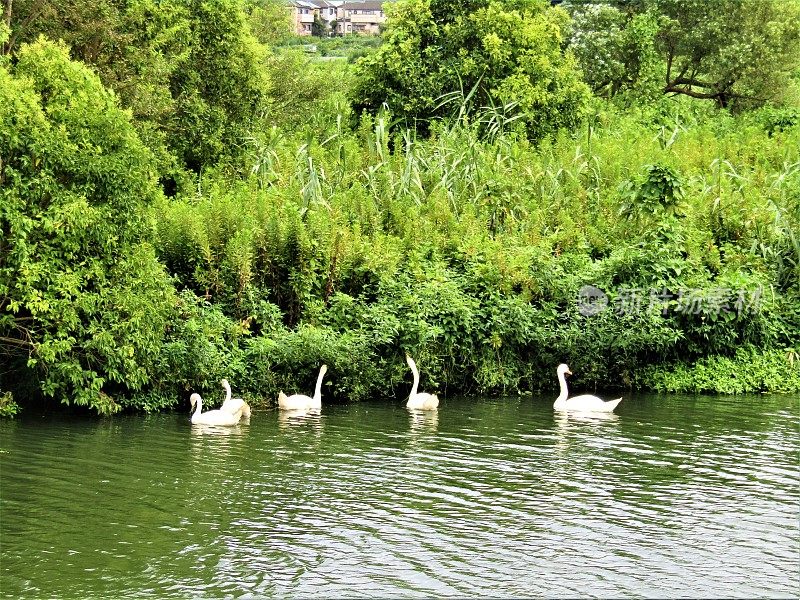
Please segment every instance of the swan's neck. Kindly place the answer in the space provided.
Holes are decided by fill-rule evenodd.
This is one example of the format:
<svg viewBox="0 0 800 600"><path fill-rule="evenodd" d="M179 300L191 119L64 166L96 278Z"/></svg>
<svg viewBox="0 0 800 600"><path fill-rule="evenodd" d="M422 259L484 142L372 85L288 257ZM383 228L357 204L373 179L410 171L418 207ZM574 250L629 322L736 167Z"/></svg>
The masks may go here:
<svg viewBox="0 0 800 600"><path fill-rule="evenodd" d="M560 388L560 393L555 402L559 403L566 401L568 396L568 390L564 372L559 372L558 376Z"/></svg>
<svg viewBox="0 0 800 600"><path fill-rule="evenodd" d="M226 393L225 402L226 402L230 401L232 397L232 393L230 385L224 385Z"/></svg>
<svg viewBox="0 0 800 600"><path fill-rule="evenodd" d="M412 362L409 366L411 367L413 376L413 383L412 388L410 393L410 397L415 397L417 394L420 377L416 365Z"/></svg>
<svg viewBox="0 0 800 600"><path fill-rule="evenodd" d="M321 387L324 375L324 371L320 370L316 384L315 390L313 398L316 401L321 401Z"/></svg>
<svg viewBox="0 0 800 600"><path fill-rule="evenodd" d="M202 398L198 396L198 399L196 403L195 411L192 416L197 416L201 414L202 408Z"/></svg>

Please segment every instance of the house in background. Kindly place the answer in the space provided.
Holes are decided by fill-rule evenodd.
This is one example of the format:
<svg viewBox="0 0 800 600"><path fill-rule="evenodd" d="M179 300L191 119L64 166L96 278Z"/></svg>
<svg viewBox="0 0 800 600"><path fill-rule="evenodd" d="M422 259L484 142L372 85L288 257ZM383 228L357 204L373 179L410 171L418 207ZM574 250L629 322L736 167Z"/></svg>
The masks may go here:
<svg viewBox="0 0 800 600"><path fill-rule="evenodd" d="M313 24L317 16L328 25L329 30L333 30L332 24L337 21L337 15L338 7L344 3L343 0L291 0L287 3L292 11L293 19L295 26L295 34L303 36L308 36L312 35Z"/></svg>
<svg viewBox="0 0 800 600"><path fill-rule="evenodd" d="M352 0L343 2L339 9L337 24L337 33L343 35L353 33L377 35L380 31L380 25L386 21L386 16L383 10L384 2L379 0Z"/></svg>
<svg viewBox="0 0 800 600"><path fill-rule="evenodd" d="M292 11L295 33L302 36L312 36L313 24L317 16L328 25L328 30L342 36L353 33L368 34L378 34L380 26L386 19L382 0L289 0L288 4Z"/></svg>

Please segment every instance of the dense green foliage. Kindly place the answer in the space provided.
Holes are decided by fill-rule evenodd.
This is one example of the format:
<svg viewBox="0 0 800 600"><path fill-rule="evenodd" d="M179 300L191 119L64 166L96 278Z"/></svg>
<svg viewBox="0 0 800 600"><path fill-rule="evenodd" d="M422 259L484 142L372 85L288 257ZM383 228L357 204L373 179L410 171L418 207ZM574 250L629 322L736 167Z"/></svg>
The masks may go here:
<svg viewBox="0 0 800 600"><path fill-rule="evenodd" d="M585 2L568 0L565 5L574 17L571 45L594 92L604 95L633 92L634 97L652 96L663 93L687 95L694 98L710 100L723 107L730 106L738 110L760 106L766 103L800 103L800 91L796 79L800 62L800 3L796 0L718 0L711 4L705 0L648 0L641 2Z"/></svg>
<svg viewBox="0 0 800 600"><path fill-rule="evenodd" d="M455 2L447 0L400 0L386 8L390 16L381 48L360 62L353 94L355 110L376 113L384 105L408 123L427 120L456 112L447 100L454 91L469 92L468 114L489 106L520 118L530 139L538 139L563 127L573 127L582 117L588 93L571 55L563 50L563 33L569 19L563 10L549 8L544 0L487 1Z"/></svg>
<svg viewBox="0 0 800 600"><path fill-rule="evenodd" d="M570 40L570 45L584 74L585 80L596 94L606 97L627 93L637 98L655 97L660 93L663 82L660 59L656 47L656 36L659 30L659 22L656 11L634 13L616 8L609 3L580 3L569 5L573 18Z"/></svg>
<svg viewBox="0 0 800 600"><path fill-rule="evenodd" d="M268 70L263 67L267 52L250 33L249 22L259 22L259 11L269 4L251 6L250 18L237 0L218 0L214 2L195 0L136 1L100 0L96 2L17 0L13 5L14 47L43 35L51 39L63 39L71 49L73 58L93 66L105 85L117 93L123 106L131 109L141 135L165 163L162 167L165 176L175 177L173 163L196 171L227 158L236 157L244 147L244 140L265 110L269 91Z"/></svg>
<svg viewBox="0 0 800 600"><path fill-rule="evenodd" d="M285 43L278 33L258 28L259 17L278 9L271 2L97 1L95 15L81 4L15 1L9 56L0 66L0 350L10 366L0 374L0 392L33 378L42 394L107 413L131 406L153 410L183 403L191 391L217 394L222 376L250 401L274 398L278 390L311 389L322 361L330 367L324 397L348 400L403 395L411 384L403 353L415 355L428 389L448 393L519 393L553 388L555 364L569 362L577 385L727 392L799 390L800 315L800 112L788 105L735 113L684 95L668 98L651 86L665 65L658 57L661 29L670 17L654 3L617 14L613 6L569 20L565 11L534 1L453 3L404 0L396 5L383 43L355 64L317 61L295 48L268 49L259 40ZM579 59L606 54L614 59L585 76L601 98L591 99L566 46L567 32ZM582 301L587 284L604 290L607 306L590 311ZM32 36L41 32L69 40L73 61L64 46Z"/></svg>
<svg viewBox="0 0 800 600"><path fill-rule="evenodd" d="M708 4L702 0L658 0L656 6L663 17L663 25L657 35L657 46L667 65L665 91L713 100L723 107L733 103L741 105L761 105L785 89L787 80L797 68L800 57L800 1L773 2L758 0L720 0L715 7L713 18L709 18Z"/></svg>
<svg viewBox="0 0 800 600"><path fill-rule="evenodd" d="M294 36L285 41L281 46L293 46L302 45L305 52L313 57L325 57L329 59L336 57L344 59L351 63L364 56L369 54L381 45L382 39L378 36L372 35L349 34L337 36L313 39L313 43L309 45L309 38L305 36Z"/></svg>
<svg viewBox="0 0 800 600"><path fill-rule="evenodd" d="M765 390L795 392L800 388L800 369L795 365L800 359L796 351L778 351L758 352L750 347L740 349L732 356L723 356L715 355L701 359L691 367L682 364L670 371L652 367L647 369L644 378L647 386L659 391L676 392L709 392L735 394L756 390Z"/></svg>
<svg viewBox="0 0 800 600"><path fill-rule="evenodd" d="M0 393L0 417L12 417L18 413L20 408L18 404L13 399L11 392Z"/></svg>
<svg viewBox="0 0 800 600"><path fill-rule="evenodd" d="M337 379L360 376L363 394L381 394L403 381L402 352L417 354L429 380L447 390L498 393L551 387L553 364L568 360L585 385L605 381L651 386L657 379L649 365L664 369L712 355L731 356L741 348L776 348L775 357L798 342L798 250L790 235L798 226L798 130L770 135L756 123L699 115L696 122L667 132L659 122L672 118L658 113L624 117L612 110L597 114L597 128L577 138L561 136L536 148L503 134L491 143L480 141L477 129L456 124L440 128L429 141L399 134L391 146L382 119L356 136L341 132L299 150L285 142L278 146L269 185L225 183L215 176L203 183L204 194L164 206L160 230L162 260L183 284L247 325L242 383L256 393L271 381L252 378L251 344L271 351L259 357L279 369L285 326L297 336L321 335L350 358L334 370ZM615 293L619 303L626 288L639 289L644 296L642 309L618 316L611 310L589 318L578 313L577 291L588 282ZM309 343L294 360L311 383L316 363L337 360ZM676 291L666 309L647 310L651 292ZM703 298L691 312L676 292L689 289ZM770 379L750 379L746 389L786 389ZM355 399L363 395L350 386L345 395ZM372 379L370 364L384 376Z"/></svg>
<svg viewBox="0 0 800 600"><path fill-rule="evenodd" d="M280 0L247 0L244 8L250 28L253 34L260 43L269 46L285 43L293 37L291 33L294 25L291 11L288 5Z"/></svg>
<svg viewBox="0 0 800 600"><path fill-rule="evenodd" d="M66 49L46 41L23 47L12 71L0 65L0 165L0 232L0 331L15 360L27 352L28 358L22 365L39 373L42 392L110 413L118 408L111 390L137 390L149 383L153 358L159 353L172 288L148 241L152 231L147 209L157 195L151 154L136 136L127 114L118 108L114 97L85 66L69 61Z"/></svg>

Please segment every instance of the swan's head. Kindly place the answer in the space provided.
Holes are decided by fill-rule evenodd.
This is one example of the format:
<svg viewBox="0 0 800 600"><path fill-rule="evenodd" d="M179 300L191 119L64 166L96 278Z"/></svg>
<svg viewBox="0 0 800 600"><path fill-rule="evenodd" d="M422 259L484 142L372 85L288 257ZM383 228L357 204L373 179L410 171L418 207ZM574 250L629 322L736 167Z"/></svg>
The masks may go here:
<svg viewBox="0 0 800 600"><path fill-rule="evenodd" d="M406 361L409 366L413 369L415 365L415 364L414 360L409 356L411 355L406 354Z"/></svg>
<svg viewBox="0 0 800 600"><path fill-rule="evenodd" d="M193 411L200 400L200 395L197 393L193 393L190 397L191 407Z"/></svg>
<svg viewBox="0 0 800 600"><path fill-rule="evenodd" d="M557 368L557 373L560 375L572 375L572 373L569 368L567 364L561 363Z"/></svg>
<svg viewBox="0 0 800 600"><path fill-rule="evenodd" d="M230 388L230 385L227 379L223 378L221 381L221 384L223 388L228 389Z"/></svg>
<svg viewBox="0 0 800 600"><path fill-rule="evenodd" d="M320 369L320 372L323 376L326 372L327 374L327 365L323 364Z"/></svg>

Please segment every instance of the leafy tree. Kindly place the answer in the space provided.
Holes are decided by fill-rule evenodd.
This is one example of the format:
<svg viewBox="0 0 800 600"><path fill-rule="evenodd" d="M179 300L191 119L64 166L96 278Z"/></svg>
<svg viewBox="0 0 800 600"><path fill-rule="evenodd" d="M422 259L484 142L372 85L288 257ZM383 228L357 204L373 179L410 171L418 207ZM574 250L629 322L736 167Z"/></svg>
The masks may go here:
<svg viewBox="0 0 800 600"><path fill-rule="evenodd" d="M66 45L42 41L21 47L13 70L0 64L0 353L34 370L43 394L108 413L121 409L120 396L147 385L173 302L173 290L148 241L153 228L147 210L157 194L152 155L136 135L128 114L89 68L69 60Z"/></svg>
<svg viewBox="0 0 800 600"><path fill-rule="evenodd" d="M328 37L329 28L328 24L319 14L315 14L314 20L312 24L312 36L319 37Z"/></svg>
<svg viewBox="0 0 800 600"><path fill-rule="evenodd" d="M389 18L382 46L374 53L359 62L353 100L354 109L376 113L385 102L395 115L410 120L427 120L455 112L451 106L443 105L442 100L447 95L460 90L469 90L466 112L473 113L485 107L507 107L520 116L530 138L538 138L564 126L573 126L581 119L588 90L582 82L573 57L563 50L565 29L569 19L566 12L541 0L470 0L464 3L445 0L401 0L387 7Z"/></svg>
<svg viewBox="0 0 800 600"><path fill-rule="evenodd" d="M666 64L666 71L664 92L714 100L721 107L729 106L733 102L743 106L764 104L782 90L800 61L800 3L796 0L717 0L711 9L706 0L655 0L656 8L666 19L657 36L658 47Z"/></svg>
<svg viewBox="0 0 800 600"><path fill-rule="evenodd" d="M1 18L0 21L0 55L3 55L7 53L7 42L10 37L10 29L11 11L12 5L11 0L5 0L2 13L0 13Z"/></svg>
<svg viewBox="0 0 800 600"><path fill-rule="evenodd" d="M76 0L15 0L11 21L12 33L8 46L13 52L22 42L32 42L40 35L62 40L70 47L72 57L95 67L105 86L114 89L124 106L131 109L140 134L153 150L168 149L180 164L195 170L239 153L246 133L260 115L268 89L267 77L261 65L266 51L251 34L243 3L237 0L204 1L200 0L94 0L87 2ZM162 152L162 170L169 170L168 159ZM266 10L265 2L259 9Z"/></svg>
<svg viewBox="0 0 800 600"><path fill-rule="evenodd" d="M570 43L588 82L597 94L610 95L632 89L639 93L681 94L695 98L712 100L722 107L731 106L746 108L780 100L800 62L800 2L796 0L719 0L711 4L706 0L651 0L626 2L575 2L565 4L574 18Z"/></svg>
<svg viewBox="0 0 800 600"><path fill-rule="evenodd" d="M649 11L636 14L629 10L622 10L609 4L583 3L571 7L573 20L569 43L578 61L586 81L597 95L613 96L622 91L633 91L637 97L661 92L661 60L655 48L655 37L658 31L658 18L655 12Z"/></svg>
<svg viewBox="0 0 800 600"><path fill-rule="evenodd" d="M291 13L286 3L281 0L247 0L245 10L249 18L249 25L252 32L259 42L267 46L279 45L287 41L293 33L293 23Z"/></svg>
<svg viewBox="0 0 800 600"><path fill-rule="evenodd" d="M70 49L72 57L94 67L106 87L114 88L124 106L130 108L138 122L164 122L172 109L172 99L169 83L170 78L181 61L186 59L190 31L187 11L179 2L157 2L150 0L139 0L135 2L122 2L115 0L95 0L91 2L40 0L15 0L11 19L12 35L9 41L9 51L15 51L21 43L32 42L42 35L54 40L63 40Z"/></svg>
<svg viewBox="0 0 800 600"><path fill-rule="evenodd" d="M250 33L240 3L236 0L217 0L211 3L200 0L186 0L189 8L191 35L188 58L178 68L170 83L176 107L169 125L171 145L187 166L197 171L227 156L236 155L241 151L245 139L261 114L267 94L266 74L262 66L265 50Z"/></svg>

